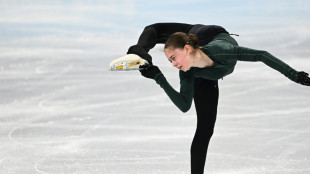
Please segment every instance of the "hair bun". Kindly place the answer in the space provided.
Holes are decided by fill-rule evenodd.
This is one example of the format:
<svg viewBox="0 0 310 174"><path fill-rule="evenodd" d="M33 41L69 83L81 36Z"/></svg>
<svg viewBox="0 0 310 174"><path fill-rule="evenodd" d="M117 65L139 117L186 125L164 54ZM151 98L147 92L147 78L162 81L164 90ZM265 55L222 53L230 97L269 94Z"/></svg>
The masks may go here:
<svg viewBox="0 0 310 174"><path fill-rule="evenodd" d="M198 49L199 47L199 42L198 38L196 34L187 34L183 32L177 32L173 34L169 36L169 37L165 44L165 49L169 47L178 48L185 48L183 47L187 44L194 48L194 49Z"/></svg>
<svg viewBox="0 0 310 174"><path fill-rule="evenodd" d="M197 48L199 48L199 42L198 44L199 40L196 34L188 34L189 38L192 43L192 45L191 46L196 49Z"/></svg>

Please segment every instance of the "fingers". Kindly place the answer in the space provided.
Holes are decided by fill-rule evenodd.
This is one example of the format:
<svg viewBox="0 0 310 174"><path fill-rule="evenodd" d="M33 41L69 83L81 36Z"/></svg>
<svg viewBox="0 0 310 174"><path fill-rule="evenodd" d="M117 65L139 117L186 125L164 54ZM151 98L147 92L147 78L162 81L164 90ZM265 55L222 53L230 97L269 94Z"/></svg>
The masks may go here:
<svg viewBox="0 0 310 174"><path fill-rule="evenodd" d="M309 74L305 72L301 71L303 72L298 72L298 77L297 82L301 84L306 86L310 86L310 78L308 76Z"/></svg>
<svg viewBox="0 0 310 174"><path fill-rule="evenodd" d="M143 64L145 65L140 65L139 68L144 69L146 69L150 67L152 65L148 64Z"/></svg>

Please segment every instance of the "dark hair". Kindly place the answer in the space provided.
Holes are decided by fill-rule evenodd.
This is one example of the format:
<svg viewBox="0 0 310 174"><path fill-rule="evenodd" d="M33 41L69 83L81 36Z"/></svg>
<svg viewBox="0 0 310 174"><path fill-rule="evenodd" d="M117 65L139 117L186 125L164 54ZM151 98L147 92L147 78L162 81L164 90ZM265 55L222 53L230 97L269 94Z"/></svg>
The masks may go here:
<svg viewBox="0 0 310 174"><path fill-rule="evenodd" d="M186 44L187 44L194 48L195 49L199 48L198 41L199 41L197 35L193 34L187 34L183 32L177 32L169 36L168 40L166 41L164 49L171 47L176 48L181 48L183 49Z"/></svg>

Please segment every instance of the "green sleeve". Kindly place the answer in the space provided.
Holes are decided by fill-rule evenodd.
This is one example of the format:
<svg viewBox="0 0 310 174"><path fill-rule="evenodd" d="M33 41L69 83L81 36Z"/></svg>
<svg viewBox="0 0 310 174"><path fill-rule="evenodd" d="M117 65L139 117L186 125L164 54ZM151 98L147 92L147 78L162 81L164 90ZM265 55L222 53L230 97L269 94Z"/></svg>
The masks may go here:
<svg viewBox="0 0 310 174"><path fill-rule="evenodd" d="M278 71L293 81L295 81L296 83L297 77L297 71L279 59L272 55L266 51L252 49L244 47L236 46L235 47L235 52L237 55L237 60L246 61L251 61L255 62L256 61L260 61L264 63L268 66Z"/></svg>
<svg viewBox="0 0 310 174"><path fill-rule="evenodd" d="M194 82L195 74L194 76L194 71L193 69L186 72L184 72L180 71L180 92L178 92L170 85L162 73L159 74L155 76L155 79L156 83L160 85L164 90L173 103L183 112L187 112L190 108L191 106L194 93Z"/></svg>

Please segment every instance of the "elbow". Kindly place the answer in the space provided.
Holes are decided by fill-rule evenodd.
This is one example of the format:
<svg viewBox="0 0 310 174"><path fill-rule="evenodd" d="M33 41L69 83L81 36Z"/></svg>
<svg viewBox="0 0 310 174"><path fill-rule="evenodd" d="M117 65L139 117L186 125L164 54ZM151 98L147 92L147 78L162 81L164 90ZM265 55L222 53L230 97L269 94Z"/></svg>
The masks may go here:
<svg viewBox="0 0 310 174"><path fill-rule="evenodd" d="M179 109L184 113L188 112L190 110L190 106L186 107L180 107Z"/></svg>
<svg viewBox="0 0 310 174"><path fill-rule="evenodd" d="M185 113L190 109L179 109L184 113Z"/></svg>
<svg viewBox="0 0 310 174"><path fill-rule="evenodd" d="M184 101L182 104L178 105L177 105L180 110L184 113L188 112L189 111L191 107L191 102L193 101L190 100L188 101Z"/></svg>

